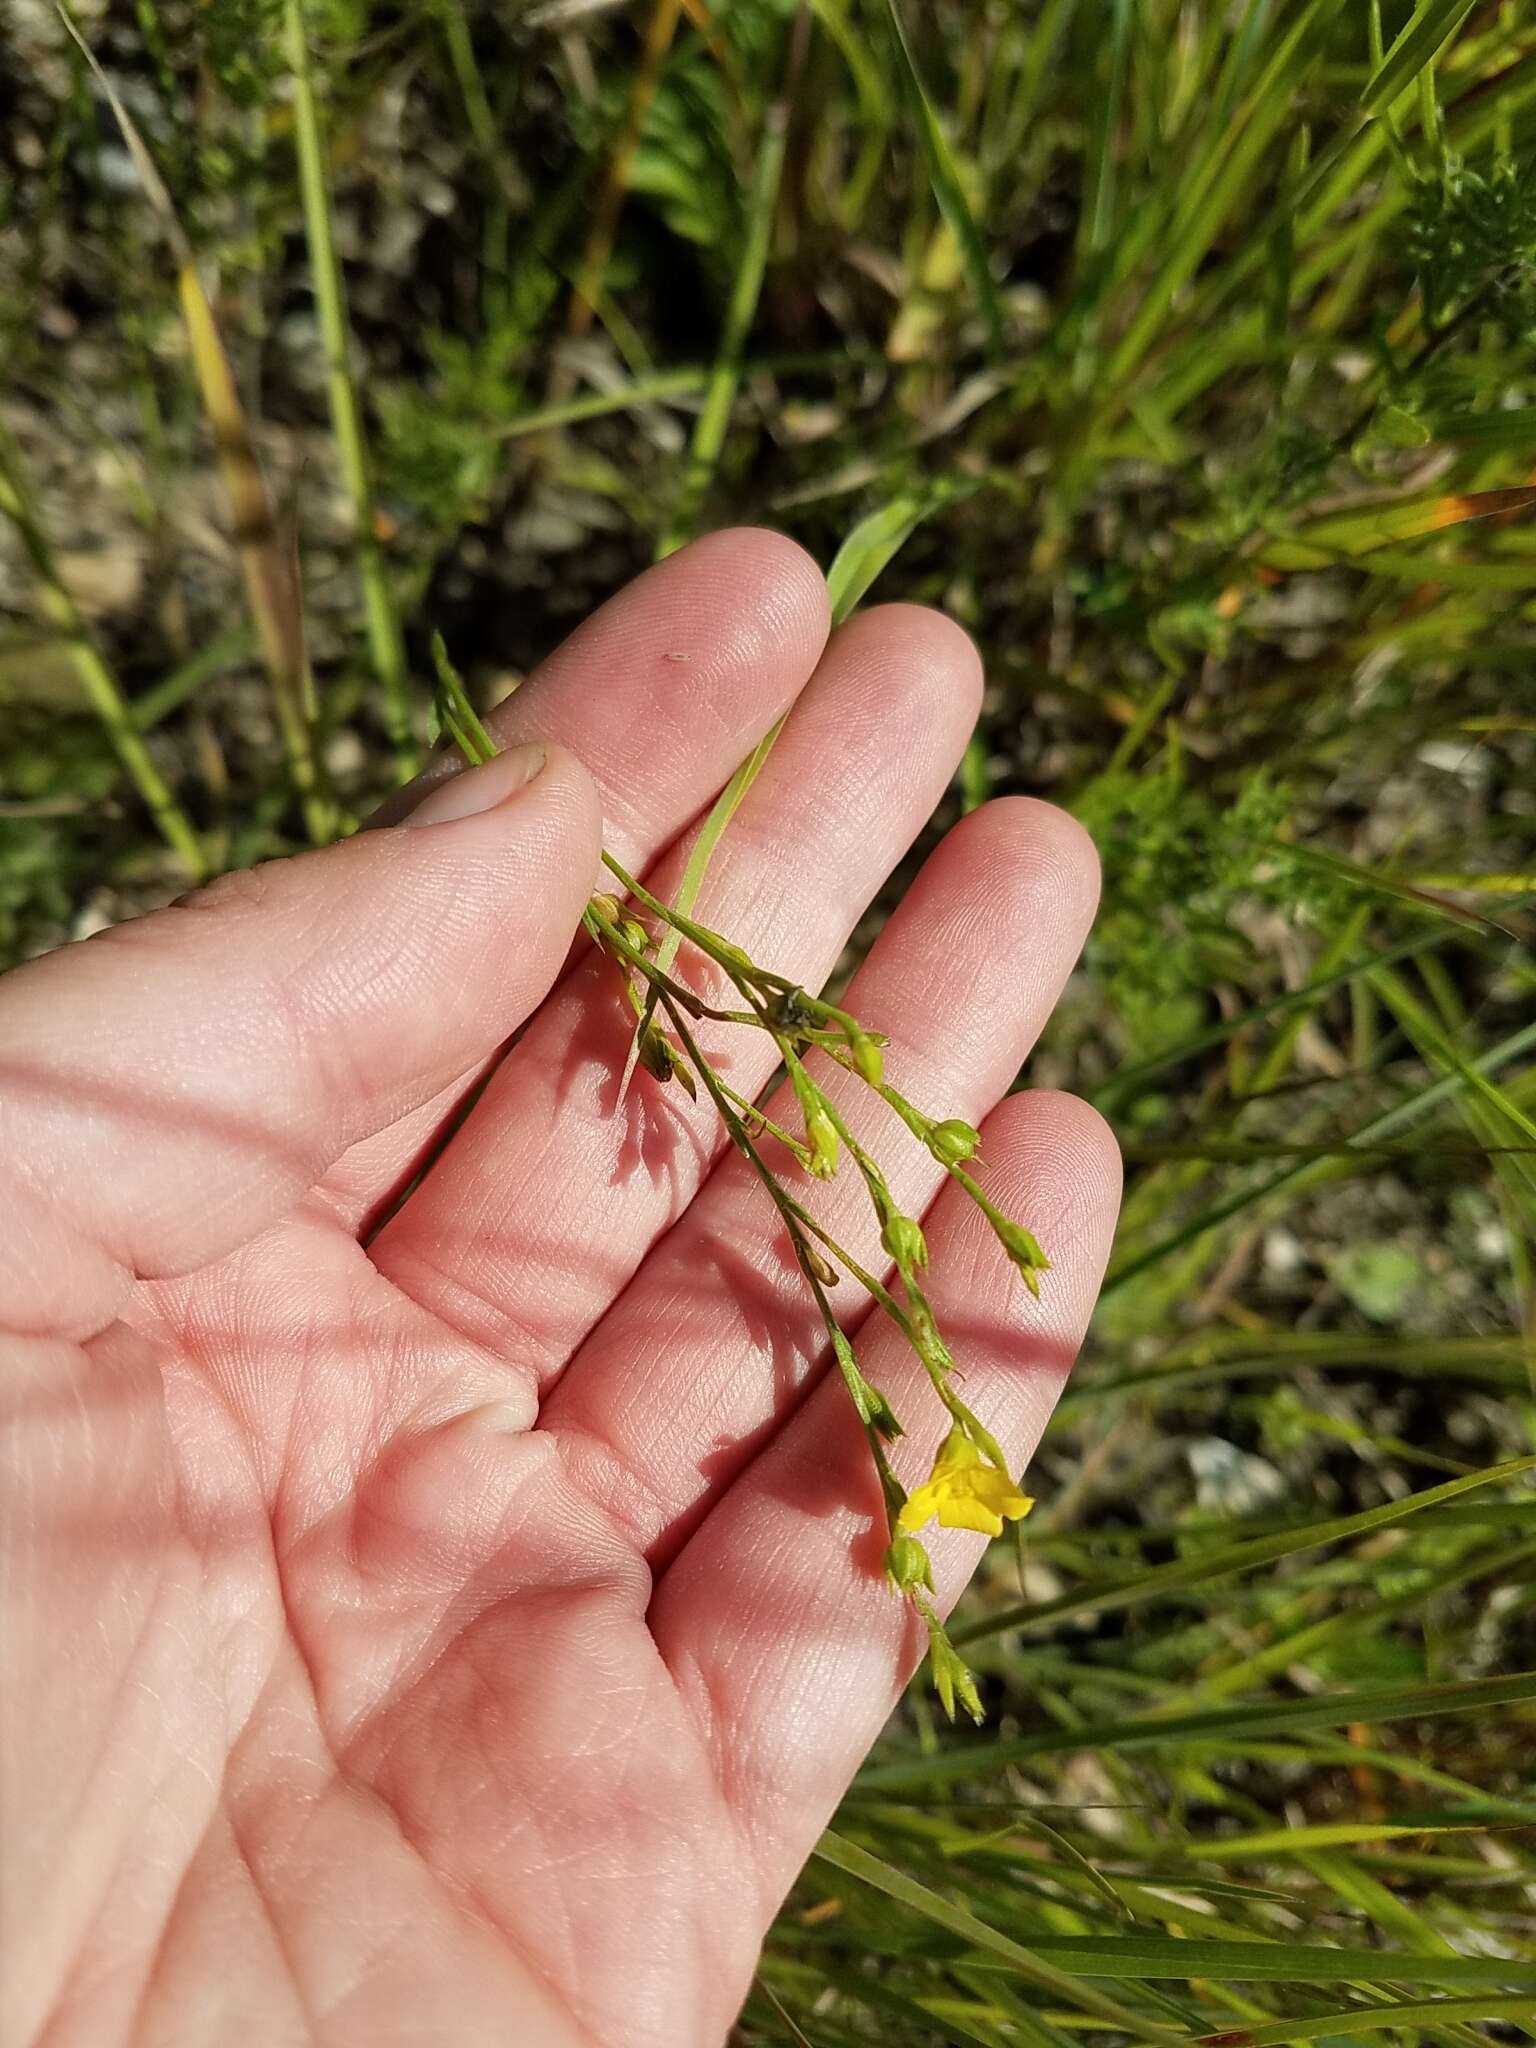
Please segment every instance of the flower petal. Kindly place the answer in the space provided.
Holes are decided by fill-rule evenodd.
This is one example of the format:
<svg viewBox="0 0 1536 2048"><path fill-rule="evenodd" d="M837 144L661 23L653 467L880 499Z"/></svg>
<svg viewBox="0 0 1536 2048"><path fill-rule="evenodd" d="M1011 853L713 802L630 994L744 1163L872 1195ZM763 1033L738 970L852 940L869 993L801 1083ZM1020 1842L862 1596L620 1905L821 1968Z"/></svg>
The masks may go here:
<svg viewBox="0 0 1536 2048"><path fill-rule="evenodd" d="M938 1517L942 1526L972 1530L990 1537L1001 1535L1003 1524L998 1514L974 1493L956 1488L948 1491L938 1504Z"/></svg>
<svg viewBox="0 0 1536 2048"><path fill-rule="evenodd" d="M938 1493L933 1481L921 1485L913 1491L899 1513L897 1527L900 1532L910 1534L920 1530L932 1517L938 1509Z"/></svg>

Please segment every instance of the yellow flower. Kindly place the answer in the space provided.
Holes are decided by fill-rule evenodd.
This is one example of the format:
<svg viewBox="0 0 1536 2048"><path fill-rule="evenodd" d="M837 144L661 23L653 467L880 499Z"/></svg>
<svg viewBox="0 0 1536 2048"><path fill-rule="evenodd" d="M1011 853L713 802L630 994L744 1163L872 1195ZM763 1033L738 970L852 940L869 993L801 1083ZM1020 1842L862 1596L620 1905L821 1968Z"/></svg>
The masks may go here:
<svg viewBox="0 0 1536 2048"><path fill-rule="evenodd" d="M994 1538L1002 1533L1004 1520L1016 1521L1026 1516L1034 1504L1005 1473L985 1461L980 1451L957 1426L951 1430L938 1450L929 1479L912 1492L898 1518L898 1530L913 1533L935 1516L943 1527L968 1529Z"/></svg>

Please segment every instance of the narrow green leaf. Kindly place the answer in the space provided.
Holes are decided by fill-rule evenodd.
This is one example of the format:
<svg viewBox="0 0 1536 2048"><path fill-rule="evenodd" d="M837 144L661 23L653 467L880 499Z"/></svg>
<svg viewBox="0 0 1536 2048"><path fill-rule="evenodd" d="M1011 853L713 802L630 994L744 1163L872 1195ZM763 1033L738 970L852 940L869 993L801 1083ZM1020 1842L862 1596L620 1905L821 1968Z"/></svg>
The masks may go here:
<svg viewBox="0 0 1536 2048"><path fill-rule="evenodd" d="M1536 509L1536 486L1524 485L1473 493L1433 492L1371 502L1314 519L1266 542L1258 558L1276 569L1291 570L1324 566L1337 558L1354 560L1403 540L1425 537L1491 519L1504 519ZM1426 576L1434 572L1435 559L1425 556L1423 564Z"/></svg>
<svg viewBox="0 0 1536 2048"><path fill-rule="evenodd" d="M966 274L987 327L990 344L995 351L1003 346L1003 330L1001 308L982 236L968 201L950 144L920 75L897 0L885 0L893 30L903 84L913 112L933 194L944 219L956 239Z"/></svg>
<svg viewBox="0 0 1536 2048"><path fill-rule="evenodd" d="M1116 1108L1132 1100L1142 1083L1180 1063L1224 1043L1257 1022L1313 1007L1321 996L1354 980L1370 967L1396 963L1441 942L1442 934L1418 934L1362 959L1356 959L1259 1004L1240 1011L1144 1059L1118 1069L1089 1099L1112 1117Z"/></svg>
<svg viewBox="0 0 1536 2048"><path fill-rule="evenodd" d="M1458 925L1466 929L1517 939L1519 935L1485 914L1400 879L1375 870L1325 849L1296 842L1275 842L1275 852L1296 860L1298 864L1332 876L1367 892L1388 897L1418 911Z"/></svg>
<svg viewBox="0 0 1536 2048"><path fill-rule="evenodd" d="M1017 1830L1032 1833L1053 1848L1058 1855L1078 1872L1106 1902L1118 1917L1134 1919L1134 1914L1114 1884L1070 1839L1048 1823L1039 1813L1025 1809L1019 1812L1003 1831L1004 1836ZM997 1837L964 1835L946 1846L946 1854L961 1855L990 1845Z"/></svg>
<svg viewBox="0 0 1536 2048"><path fill-rule="evenodd" d="M1431 439L1511 447L1527 455L1536 454L1536 406L1497 407L1481 412L1458 410L1426 411L1421 416Z"/></svg>
<svg viewBox="0 0 1536 2048"><path fill-rule="evenodd" d="M1361 111L1368 118L1379 115L1406 89L1452 37L1472 11L1478 0L1427 0L1405 26L1367 82L1360 98Z"/></svg>
<svg viewBox="0 0 1536 2048"><path fill-rule="evenodd" d="M1113 0L1110 12L1108 74L1098 101L1085 171L1085 187L1079 226L1079 248L1086 257L1104 248L1110 239L1114 216L1115 182L1115 143L1126 89L1131 32L1135 13L1130 0Z"/></svg>
<svg viewBox="0 0 1536 2048"><path fill-rule="evenodd" d="M957 1645L1070 1613L1110 1611L1281 1559L1307 1549L1370 1533L1407 1518L1422 1508L1438 1506L1486 1486L1513 1479L1536 1468L1536 1456L1527 1456L1382 1504L1356 1514L1246 1541L1149 1569L1103 1585L1085 1587L1041 1603L1019 1605L952 1632Z"/></svg>
<svg viewBox="0 0 1536 2048"><path fill-rule="evenodd" d="M1368 978L1405 1030L1422 1051L1461 1077L1494 1111L1501 1127L1506 1125L1526 1139L1536 1142L1536 1125L1509 1096L1468 1060L1453 1039L1439 1028L1431 1014L1415 997L1399 976L1385 969L1373 970Z"/></svg>
<svg viewBox="0 0 1536 2048"><path fill-rule="evenodd" d="M776 206L786 150L788 106L781 98L768 111L758 145L747 206L746 232L737 266L717 354L695 428L676 507L657 545L658 559L675 551L690 537L719 462L741 380L743 352L757 311L772 244Z"/></svg>
<svg viewBox="0 0 1536 2048"><path fill-rule="evenodd" d="M947 478L925 491L908 491L895 496L860 521L843 540L826 574L833 625L843 623L879 576L922 523L940 509L972 493L979 486L975 479Z"/></svg>
<svg viewBox="0 0 1536 2048"><path fill-rule="evenodd" d="M1289 1373L1303 1362L1311 1371L1380 1373L1477 1385L1499 1393L1528 1392L1536 1347L1524 1337L1497 1337L1475 1340L1417 1340L1359 1334L1318 1333L1323 1341L1314 1348L1276 1340L1263 1350L1244 1348L1224 1355L1184 1357L1154 1367L1108 1372L1076 1385L1064 1396L1052 1419L1068 1420L1089 1404L1136 1391L1157 1395L1178 1388Z"/></svg>
<svg viewBox="0 0 1536 2048"><path fill-rule="evenodd" d="M434 632L431 647L436 673L432 712L439 731L448 735L473 766L492 759L498 750L485 729L470 701L462 678L450 659L441 632Z"/></svg>
<svg viewBox="0 0 1536 2048"><path fill-rule="evenodd" d="M1536 1704L1536 1670L1498 1677L1445 1683L1390 1686L1171 1715L1146 1715L1123 1721L1040 1730L1024 1736L966 1744L928 1757L899 1759L865 1768L857 1781L861 1791L888 1791L901 1787L976 1778L1027 1757L1051 1753L1148 1748L1181 1743L1226 1742L1310 1728L1324 1729L1356 1723L1390 1722L1453 1713L1485 1711L1496 1706Z"/></svg>
<svg viewBox="0 0 1536 2048"><path fill-rule="evenodd" d="M1221 1862L1259 1860L1296 1855L1306 1851L1419 1836L1483 1831L1488 1823L1481 1819L1462 1823L1399 1823L1375 1821L1323 1823L1267 1830L1186 1845L1185 1852L1197 1860Z"/></svg>
<svg viewBox="0 0 1536 2048"><path fill-rule="evenodd" d="M1300 2018L1292 2018L1205 2035L1191 2043L1191 2048L1282 2048L1292 2042L1329 2039L1341 2035L1382 2032L1401 2027L1457 2026L1463 2023L1536 2017L1536 1998L1480 1995L1357 2007Z"/></svg>
<svg viewBox="0 0 1536 2048"><path fill-rule="evenodd" d="M1060 1966L1066 1974L1125 1980L1211 1976L1225 1982L1348 1983L1521 1991L1536 1992L1536 1965L1497 1957L1445 1957L1293 1944L1162 1937L1137 1933L1113 1937L1031 1936L1031 1952Z"/></svg>
<svg viewBox="0 0 1536 2048"><path fill-rule="evenodd" d="M129 707L134 726L141 733L148 733L183 704L222 669L248 657L255 641L251 627L242 619L218 633L189 658L132 699Z"/></svg>
<svg viewBox="0 0 1536 2048"><path fill-rule="evenodd" d="M1084 1987L1073 1979L1082 1973L1056 1967L972 1914L845 1837L829 1830L821 1837L812 1854L849 1875L854 1876L964 1940L1002 1959L1020 1974L1142 2041L1173 2043L1182 2036L1096 1993L1085 1996Z"/></svg>
<svg viewBox="0 0 1536 2048"><path fill-rule="evenodd" d="M1105 1283L1105 1292L1114 1291L1211 1229L1283 1189L1312 1184L1337 1170L1340 1162L1326 1161L1288 1168L1255 1185L1250 1185L1218 1200L1154 1245L1131 1255L1112 1271ZM1456 1097L1467 1084L1459 1071L1443 1075L1346 1135L1346 1139L1367 1146L1410 1124L1443 1101ZM1536 1025L1530 1025L1503 1040L1466 1066L1487 1077L1536 1044Z"/></svg>
<svg viewBox="0 0 1536 2048"><path fill-rule="evenodd" d="M764 736L737 769L707 815L689 857L671 906L685 916L693 911L708 868L722 836L765 763L784 726L786 714ZM658 999L654 986L647 991L645 1003L630 1044L620 1084L618 1100L623 1103L632 1080L644 1035L655 1015ZM667 926L657 952L655 965L663 972L669 972L680 949L682 933L676 926Z"/></svg>

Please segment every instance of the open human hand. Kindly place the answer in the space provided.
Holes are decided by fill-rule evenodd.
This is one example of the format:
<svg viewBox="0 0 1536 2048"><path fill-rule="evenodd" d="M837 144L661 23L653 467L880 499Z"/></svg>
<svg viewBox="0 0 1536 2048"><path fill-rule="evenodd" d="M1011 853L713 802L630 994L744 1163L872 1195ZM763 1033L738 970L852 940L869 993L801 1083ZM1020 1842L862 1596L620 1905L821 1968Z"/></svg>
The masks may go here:
<svg viewBox="0 0 1536 2048"><path fill-rule="evenodd" d="M765 1927L920 1654L922 1626L882 1585L883 1507L863 1439L777 1220L710 1109L644 1077L618 1102L630 1028L610 962L570 945L605 843L665 897L681 872L680 837L759 736L793 704L782 738L715 855L698 914L766 963L814 987L939 799L975 720L981 677L966 637L934 612L873 608L828 638L825 589L811 560L775 535L732 531L700 542L639 579L576 633L490 722L506 754L457 776L446 761L386 809L404 822L250 873L26 967L0 985L0 1396L6 1453L4 2040L22 2044L518 2043L520 2048L718 2048L747 1989ZM876 1123L894 1193L926 1224L933 1296L975 1404L1018 1463L1033 1449L1077 1346L1106 1257L1119 1179L1114 1145L1093 1111L1056 1094L1003 1096L1062 987L1092 917L1097 873L1086 835L1051 807L1010 798L965 818L930 857L858 972L849 1004L890 1038L886 1069L906 1093L982 1124L987 1189L1042 1238L1053 1267L1035 1301L973 1206L845 1074L826 1083L858 1128ZM909 1425L893 1457L910 1485L924 1475L946 1421L899 1331L864 1320L859 1356ZM751 1098L769 1081L772 1046L699 1026L736 1090ZM846 1175L813 1200L872 1267L885 1259ZM940 1606L955 1599L982 1546L951 1530L931 1541ZM867 1305L851 1286L834 1297L854 1329Z"/></svg>

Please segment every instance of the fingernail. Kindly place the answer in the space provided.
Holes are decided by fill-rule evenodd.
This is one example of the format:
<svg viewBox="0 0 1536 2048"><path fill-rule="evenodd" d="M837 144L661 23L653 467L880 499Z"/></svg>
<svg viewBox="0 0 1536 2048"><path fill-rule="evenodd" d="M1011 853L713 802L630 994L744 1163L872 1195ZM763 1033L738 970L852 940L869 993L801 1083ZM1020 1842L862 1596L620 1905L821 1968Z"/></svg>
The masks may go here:
<svg viewBox="0 0 1536 2048"><path fill-rule="evenodd" d="M542 743L534 742L506 749L487 762L464 770L429 793L402 822L407 826L435 825L455 821L493 809L533 781L544 767L548 752Z"/></svg>

